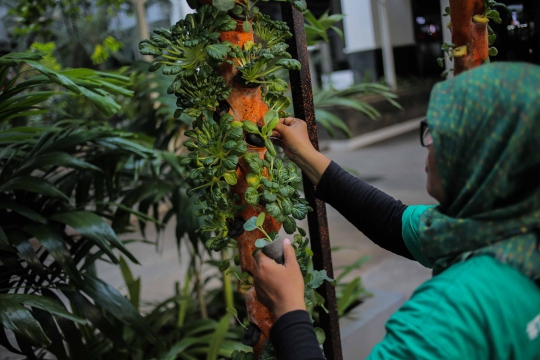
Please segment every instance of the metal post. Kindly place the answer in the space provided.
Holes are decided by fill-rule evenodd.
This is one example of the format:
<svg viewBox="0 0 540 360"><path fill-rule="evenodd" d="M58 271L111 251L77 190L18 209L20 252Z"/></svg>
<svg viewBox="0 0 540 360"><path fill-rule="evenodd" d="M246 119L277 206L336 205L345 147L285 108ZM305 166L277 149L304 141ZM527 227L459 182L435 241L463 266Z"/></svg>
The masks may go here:
<svg viewBox="0 0 540 360"><path fill-rule="evenodd" d="M282 3L281 7L283 19L291 29L293 36L288 42L290 52L293 58L299 60L302 66L300 71L290 71L290 76L295 116L307 122L309 136L314 147L318 150L319 148L311 81L303 15L289 3ZM327 218L325 204L321 201L315 198L315 187L304 174L303 181L305 196L315 211L308 214L308 220L314 268L318 270L326 270L329 276L333 278L333 271ZM319 313L319 319L326 335L326 340L323 346L326 358L330 360L342 360L342 354L335 287L326 281L318 290L319 294L325 298L325 305L328 310L328 315L322 308Z"/></svg>

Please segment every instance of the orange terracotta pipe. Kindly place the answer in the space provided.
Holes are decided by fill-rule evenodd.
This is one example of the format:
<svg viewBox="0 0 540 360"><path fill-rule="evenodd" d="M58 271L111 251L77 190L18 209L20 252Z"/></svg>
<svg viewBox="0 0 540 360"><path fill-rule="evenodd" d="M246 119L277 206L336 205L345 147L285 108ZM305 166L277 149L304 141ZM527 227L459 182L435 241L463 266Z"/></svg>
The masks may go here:
<svg viewBox="0 0 540 360"><path fill-rule="evenodd" d="M484 4L482 0L450 0L450 13L451 23L452 41L457 47L465 46L467 51L466 55L454 57L454 72L456 76L462 72L481 65L489 58L489 48L487 23L478 23L473 20L474 15L483 15L485 8Z"/></svg>

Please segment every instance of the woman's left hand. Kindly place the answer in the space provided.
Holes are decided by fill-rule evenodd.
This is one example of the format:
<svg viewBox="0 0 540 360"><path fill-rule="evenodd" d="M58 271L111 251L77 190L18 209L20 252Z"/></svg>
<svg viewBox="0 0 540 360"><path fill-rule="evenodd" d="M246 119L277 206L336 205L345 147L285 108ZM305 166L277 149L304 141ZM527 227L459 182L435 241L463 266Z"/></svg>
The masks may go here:
<svg viewBox="0 0 540 360"><path fill-rule="evenodd" d="M261 303L267 307L274 316L276 320L285 313L296 310L306 310L304 299L304 283L300 268L295 255L295 251L289 239L285 239L283 246L285 263L282 265L278 264L260 251L256 254L256 267L254 273L254 283L258 299Z"/></svg>

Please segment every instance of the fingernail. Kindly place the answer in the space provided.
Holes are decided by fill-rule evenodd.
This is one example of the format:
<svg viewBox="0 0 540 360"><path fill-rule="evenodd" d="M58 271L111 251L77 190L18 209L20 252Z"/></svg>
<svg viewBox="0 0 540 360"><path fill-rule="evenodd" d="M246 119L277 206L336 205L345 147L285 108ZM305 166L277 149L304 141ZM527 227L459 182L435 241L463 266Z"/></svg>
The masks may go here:
<svg viewBox="0 0 540 360"><path fill-rule="evenodd" d="M284 241L284 243L290 245L291 244L290 239L286 238Z"/></svg>

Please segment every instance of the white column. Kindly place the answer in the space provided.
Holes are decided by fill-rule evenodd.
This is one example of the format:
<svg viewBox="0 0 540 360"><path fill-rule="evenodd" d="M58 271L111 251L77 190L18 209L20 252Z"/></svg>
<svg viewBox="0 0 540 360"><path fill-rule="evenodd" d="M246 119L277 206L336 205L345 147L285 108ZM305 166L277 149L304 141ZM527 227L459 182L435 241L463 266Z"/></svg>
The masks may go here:
<svg viewBox="0 0 540 360"><path fill-rule="evenodd" d="M381 41L381 45L383 57L383 63L384 69L385 79L387 83L394 92L397 88L393 50L390 34L389 24L388 19L387 4L387 0L378 0L378 8L380 29Z"/></svg>
<svg viewBox="0 0 540 360"><path fill-rule="evenodd" d="M146 0L132 0L135 10L137 21L137 25L136 25L138 36L138 40L141 41L150 37L149 32L146 14L146 10L145 6ZM152 56L148 55L140 55L142 59L148 62L152 61Z"/></svg>
<svg viewBox="0 0 540 360"><path fill-rule="evenodd" d="M450 21L450 17L446 17L442 16L446 7L449 7L449 0L440 0L441 12L441 22L442 26L443 42L447 43L451 43L452 41L452 37L450 29L447 28L447 25ZM453 62L448 59L448 57L445 57L445 69L447 70L453 68ZM448 74L448 78L453 77L452 73Z"/></svg>
<svg viewBox="0 0 540 360"><path fill-rule="evenodd" d="M375 49L376 45L371 2L370 0L342 0L342 7L343 13L347 15L344 19L344 31L346 42L346 52L349 53Z"/></svg>
<svg viewBox="0 0 540 360"><path fill-rule="evenodd" d="M171 13L169 17L171 26L175 24L180 20L184 18L187 14L192 13L195 11L189 7L186 0L169 0L172 5Z"/></svg>

